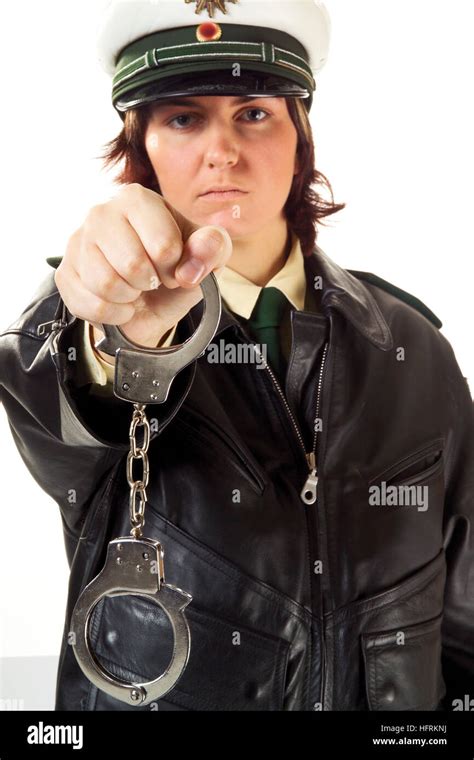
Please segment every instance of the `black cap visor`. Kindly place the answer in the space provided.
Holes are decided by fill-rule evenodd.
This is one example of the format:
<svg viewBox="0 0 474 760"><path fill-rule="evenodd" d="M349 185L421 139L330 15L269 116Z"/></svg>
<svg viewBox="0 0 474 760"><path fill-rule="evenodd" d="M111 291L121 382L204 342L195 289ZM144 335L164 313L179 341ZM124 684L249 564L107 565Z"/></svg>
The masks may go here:
<svg viewBox="0 0 474 760"><path fill-rule="evenodd" d="M289 80L276 76L256 73L235 77L227 72L212 72L207 74L200 74L170 77L163 81L155 81L127 93L115 103L115 108L122 113L158 100L180 97L205 95L222 96L246 96L250 98L271 97L292 97L312 100L312 94L309 90Z"/></svg>

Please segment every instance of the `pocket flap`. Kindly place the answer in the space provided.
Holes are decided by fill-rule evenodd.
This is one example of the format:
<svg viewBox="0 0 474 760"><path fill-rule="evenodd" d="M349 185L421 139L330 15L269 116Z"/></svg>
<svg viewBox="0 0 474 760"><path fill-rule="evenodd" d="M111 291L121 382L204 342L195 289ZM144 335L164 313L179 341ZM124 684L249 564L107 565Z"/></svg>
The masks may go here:
<svg viewBox="0 0 474 760"><path fill-rule="evenodd" d="M366 675L366 691L370 710L435 710L446 692L441 667L441 630L442 614L435 619L414 625L384 632L362 634L362 645Z"/></svg>
<svg viewBox="0 0 474 760"><path fill-rule="evenodd" d="M165 699L186 710L281 710L282 706L289 649L289 642L214 615L192 603L185 609L191 635L191 649L188 663L176 685L165 695ZM93 614L91 639L97 656L104 668L120 679L142 682L156 678L164 671L171 658L173 639L170 621L161 608L141 596L106 597L100 602ZM95 709L116 709L117 701L100 691Z"/></svg>

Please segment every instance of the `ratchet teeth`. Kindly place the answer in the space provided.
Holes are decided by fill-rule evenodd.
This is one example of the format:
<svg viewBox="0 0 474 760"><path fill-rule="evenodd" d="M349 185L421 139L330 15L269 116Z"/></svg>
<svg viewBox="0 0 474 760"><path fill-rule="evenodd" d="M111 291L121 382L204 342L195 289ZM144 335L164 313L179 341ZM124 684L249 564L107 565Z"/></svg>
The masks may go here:
<svg viewBox="0 0 474 760"><path fill-rule="evenodd" d="M99 350L112 356L115 356L117 346L115 341L111 340L110 335L105 334L95 345L96 350Z"/></svg>
<svg viewBox="0 0 474 760"><path fill-rule="evenodd" d="M118 327L113 325L102 325L104 335L96 345L96 348L112 356L116 356L116 351L120 348L133 350L137 350L137 346L128 340L126 336L122 334Z"/></svg>

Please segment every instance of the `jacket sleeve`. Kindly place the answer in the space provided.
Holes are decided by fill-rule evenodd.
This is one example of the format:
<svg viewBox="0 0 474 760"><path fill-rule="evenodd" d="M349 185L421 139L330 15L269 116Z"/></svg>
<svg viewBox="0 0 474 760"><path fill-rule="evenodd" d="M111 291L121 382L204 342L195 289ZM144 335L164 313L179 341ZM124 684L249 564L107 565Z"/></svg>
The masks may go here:
<svg viewBox="0 0 474 760"><path fill-rule="evenodd" d="M447 364L448 372L445 379L451 428L449 432L445 468L445 511L444 528L447 571L443 625L443 674L447 689L444 706L452 711L454 699L464 700L465 694L474 699L474 464L473 403L467 381L463 376L450 346Z"/></svg>
<svg viewBox="0 0 474 760"><path fill-rule="evenodd" d="M134 405L117 398L112 392L107 398L90 394L91 383L79 387L77 380L81 360L80 349L84 323L68 312L55 285L53 273L50 273L18 320L0 334L0 400L3 404L15 445L28 469L41 488L58 504L62 518L68 556L70 560L90 503L101 482L129 449L128 433ZM148 405L147 410L152 429L151 440L161 433L177 412L189 392L194 379L197 362L192 362L179 373L173 381L167 401L162 404ZM184 341L192 331L187 316L178 324L178 333Z"/></svg>

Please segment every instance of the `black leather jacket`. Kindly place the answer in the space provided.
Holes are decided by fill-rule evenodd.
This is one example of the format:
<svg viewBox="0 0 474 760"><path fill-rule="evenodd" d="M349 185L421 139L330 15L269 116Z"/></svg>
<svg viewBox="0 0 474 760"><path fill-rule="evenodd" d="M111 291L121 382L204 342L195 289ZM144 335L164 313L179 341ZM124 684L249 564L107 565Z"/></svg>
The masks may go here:
<svg viewBox="0 0 474 760"><path fill-rule="evenodd" d="M186 610L193 640L189 662L178 684L159 701L160 710L451 710L453 698L474 697L474 522L471 394L436 317L420 302L373 275L341 269L317 247L305 264L309 287L317 274L324 278L316 312L292 312L293 343L284 394L268 371L253 364L211 364L204 355L177 375L166 404L147 407L149 417L158 419L158 431L152 435L145 535L160 539L164 547L166 580L194 596ZM82 674L67 639L72 609L81 590L103 567L108 540L130 532L125 464L132 406L115 397L103 401L74 385L76 362L71 359L81 323L63 306L51 272L25 311L0 337L0 390L16 446L31 474L60 507L71 577L58 676L56 710L150 710L130 707L98 690ZM95 650L105 667L126 680L150 681L163 671L170 657L171 631L160 609L139 596L107 598L96 608L91 632ZM426 506L370 504L370 488L381 484L427 486ZM315 445L319 479L316 504L308 505L299 496L309 472L306 453L313 449L315 417L323 421ZM214 342L238 343L250 341L238 319L224 308ZM179 323L178 336L182 341L196 329L203 308L200 303ZM73 488L77 500L67 498Z"/></svg>

